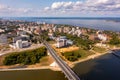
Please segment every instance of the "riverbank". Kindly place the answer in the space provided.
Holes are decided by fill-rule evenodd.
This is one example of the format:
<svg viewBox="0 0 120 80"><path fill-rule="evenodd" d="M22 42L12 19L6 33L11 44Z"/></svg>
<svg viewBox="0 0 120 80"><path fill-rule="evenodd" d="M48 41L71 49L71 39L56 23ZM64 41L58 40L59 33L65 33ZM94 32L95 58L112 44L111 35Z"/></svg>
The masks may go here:
<svg viewBox="0 0 120 80"><path fill-rule="evenodd" d="M101 80L102 77L102 80L109 80L120 79L119 75L115 75L118 74L119 74L120 68L119 70L120 64L119 66L119 61L117 60L120 60L111 54L107 54L102 56L101 56L93 60L89 60L81 63L78 63L73 69L74 72L75 70L76 75L77 73L79 77L80 75L80 79L89 80L87 79L94 80ZM0 71L1 76L0 77L1 77L0 80L25 80L23 79L28 80L35 80L33 79L40 80L38 79L45 80L67 80L64 75L61 71L54 71L50 69L39 69L37 70L25 70L21 71L23 70L17 71ZM94 72L93 71L97 73L92 73L90 72ZM112 56L112 60L111 58ZM99 72L98 70L99 68ZM95 71L97 70L97 72ZM97 69L96 68L97 66ZM111 71L108 71L109 70ZM100 75L102 76L99 76ZM47 78L48 77L50 78Z"/></svg>
<svg viewBox="0 0 120 80"><path fill-rule="evenodd" d="M43 67L31 68L19 68L7 69L0 69L0 71L18 71L23 70L21 71L26 70L36 70L45 69L49 69L55 71L61 71L60 68L56 67L55 66L53 70L53 67L49 66L41 66Z"/></svg>
<svg viewBox="0 0 120 80"><path fill-rule="evenodd" d="M24 68L26 69L27 68L35 68L46 67L50 67L48 66L54 62L54 59L50 56L46 56L42 58L41 58L39 63L34 64L30 65L26 65L20 64L11 65L7 66L7 65L0 64L0 70L7 69L19 69L22 68L20 69Z"/></svg>
<svg viewBox="0 0 120 80"><path fill-rule="evenodd" d="M113 51L120 50L120 47L113 47L115 48L108 49L106 52L102 53L95 52L95 54L94 54L82 59L78 59L80 60L74 62L71 64L68 65L73 68L76 64L87 61L93 59L97 58L106 54L113 53L110 51Z"/></svg>
<svg viewBox="0 0 120 80"><path fill-rule="evenodd" d="M53 58L49 56L49 58L47 61L44 59L41 61L45 60L46 61L45 63L40 63L32 65L22 65L24 66L17 64L18 65L6 66L0 66L0 71L10 71L14 70L12 71L19 70L30 70L43 69L49 69L55 71L60 71L60 68L58 67L54 67L48 66L55 60L51 59ZM94 59L95 58L103 55L107 53L102 53L104 54L95 54L87 57L74 62L73 61L71 65L71 63L69 64L68 65L72 68L78 63L86 61L90 59ZM49 61L49 64L46 63L48 61Z"/></svg>
<svg viewBox="0 0 120 80"><path fill-rule="evenodd" d="M54 63L54 59L50 56L47 56L46 60L45 57L42 61L42 63L39 63L31 65L24 65L22 66L18 64L17 65L7 66L0 66L0 71L11 71L14 70L12 71L17 70L31 70L44 69L49 69L55 71L60 71L60 68L58 67L53 67L49 66L53 61ZM80 59L79 60L74 62L68 63L68 65L72 68L77 64L83 62L93 59L97 58L106 54L110 53L110 50L107 51L103 53L99 53L95 52L95 54L88 56L84 58ZM113 48L115 49L110 49L114 51L115 50L120 50L120 48Z"/></svg>
<svg viewBox="0 0 120 80"><path fill-rule="evenodd" d="M94 54L82 59L78 59L80 60L74 62L68 65L71 67L73 67L77 64L85 61L89 61L88 60L97 58L101 56L109 53L109 51L107 52L100 54L102 53L98 53Z"/></svg>

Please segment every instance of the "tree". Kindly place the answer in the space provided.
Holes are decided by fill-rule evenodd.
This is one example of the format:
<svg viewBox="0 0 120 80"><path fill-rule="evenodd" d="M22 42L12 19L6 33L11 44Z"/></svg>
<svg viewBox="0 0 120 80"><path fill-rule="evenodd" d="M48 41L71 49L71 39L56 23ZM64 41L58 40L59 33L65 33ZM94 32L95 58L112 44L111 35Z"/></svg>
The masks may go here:
<svg viewBox="0 0 120 80"><path fill-rule="evenodd" d="M120 44L120 40L117 36L113 36L109 43L113 45L115 45Z"/></svg>
<svg viewBox="0 0 120 80"><path fill-rule="evenodd" d="M39 62L40 59L44 56L46 56L47 52L46 48L44 47L42 47L37 49L24 51L20 52L12 53L11 54L6 56L3 61L3 64L6 65L20 64L34 64L38 62Z"/></svg>

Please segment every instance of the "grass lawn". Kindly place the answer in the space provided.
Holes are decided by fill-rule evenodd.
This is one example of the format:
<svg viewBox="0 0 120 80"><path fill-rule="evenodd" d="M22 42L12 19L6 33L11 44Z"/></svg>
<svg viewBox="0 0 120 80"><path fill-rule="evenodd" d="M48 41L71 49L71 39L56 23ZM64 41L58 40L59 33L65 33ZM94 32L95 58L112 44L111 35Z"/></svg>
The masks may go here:
<svg viewBox="0 0 120 80"><path fill-rule="evenodd" d="M55 44L56 42L52 40L47 42L50 44Z"/></svg>
<svg viewBox="0 0 120 80"><path fill-rule="evenodd" d="M62 56L66 56L64 57L69 60L70 61L72 61L67 58L71 58L72 56L73 61L77 61L76 60L84 58L90 55L94 54L94 53L88 50L79 49L74 51L62 53L64 55ZM79 56L78 57L78 55L79 55Z"/></svg>
<svg viewBox="0 0 120 80"><path fill-rule="evenodd" d="M99 53L103 53L107 51L105 48L99 47L94 47L93 49L94 51Z"/></svg>
<svg viewBox="0 0 120 80"><path fill-rule="evenodd" d="M94 53L88 50L79 49L79 50L75 52L79 52L81 56L80 59L84 58L90 55L94 54Z"/></svg>
<svg viewBox="0 0 120 80"><path fill-rule="evenodd" d="M114 46L119 47L120 47L120 44L118 44Z"/></svg>

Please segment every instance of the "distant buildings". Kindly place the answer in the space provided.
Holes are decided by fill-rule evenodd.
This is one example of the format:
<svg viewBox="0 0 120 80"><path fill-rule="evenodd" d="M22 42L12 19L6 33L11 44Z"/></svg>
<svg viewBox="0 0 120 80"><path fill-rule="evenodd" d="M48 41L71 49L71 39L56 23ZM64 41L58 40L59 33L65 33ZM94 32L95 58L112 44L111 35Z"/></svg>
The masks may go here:
<svg viewBox="0 0 120 80"><path fill-rule="evenodd" d="M36 27L34 31L34 33L39 35L41 32L41 28L40 27Z"/></svg>
<svg viewBox="0 0 120 80"><path fill-rule="evenodd" d="M54 34L55 33L48 33L49 38L51 39L55 39Z"/></svg>
<svg viewBox="0 0 120 80"><path fill-rule="evenodd" d="M0 29L0 33L5 32L5 31L6 30Z"/></svg>
<svg viewBox="0 0 120 80"><path fill-rule="evenodd" d="M8 43L7 40L7 38L10 43L12 42L12 37L13 39L13 43L9 45L11 45L11 47L16 48L20 48L29 47L30 43L30 41L29 43L30 39L28 35L27 37L27 33L30 34L35 34L39 35L43 32L48 32L48 35L50 39L56 40L57 44L56 42L56 47L60 48L63 47L70 45L73 45L73 41L67 39L66 36L60 36L56 38L55 36L59 36L57 34L61 33L73 35L74 37L74 35L83 39L86 39L87 38L91 40L94 40L103 42L103 43L109 40L109 38L108 34L106 35L103 31L99 30L95 30L84 28L77 27L66 25L62 25L50 24L44 23L46 22L41 23L37 22L38 23L32 22L16 21L1 21L1 24L2 28L0 30L0 34L1 34L1 33L6 31L6 35L1 35L0 36L0 44L4 44ZM12 27L13 28L8 28L11 26L16 26L16 28ZM12 29L11 33L10 31L9 33L9 29Z"/></svg>
<svg viewBox="0 0 120 80"><path fill-rule="evenodd" d="M26 35L26 32L21 30L17 30L16 33L17 31L17 36Z"/></svg>
<svg viewBox="0 0 120 80"><path fill-rule="evenodd" d="M98 38L103 41L107 41L107 36L104 34L98 34Z"/></svg>
<svg viewBox="0 0 120 80"><path fill-rule="evenodd" d="M98 30L97 33L98 40L99 38L100 40L105 42L106 40L107 42L107 35L102 32L103 31Z"/></svg>
<svg viewBox="0 0 120 80"><path fill-rule="evenodd" d="M7 35L5 34L1 34L0 37L0 45L7 44Z"/></svg>

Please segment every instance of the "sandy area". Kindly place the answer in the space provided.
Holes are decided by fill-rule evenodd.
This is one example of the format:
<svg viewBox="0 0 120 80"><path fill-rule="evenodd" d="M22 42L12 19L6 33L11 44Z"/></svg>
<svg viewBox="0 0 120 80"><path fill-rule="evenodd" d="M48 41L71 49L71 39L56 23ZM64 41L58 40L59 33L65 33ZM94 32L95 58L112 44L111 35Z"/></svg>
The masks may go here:
<svg viewBox="0 0 120 80"><path fill-rule="evenodd" d="M64 48L56 48L53 44L52 46L58 53L63 52L69 52L74 51L79 49L79 47L75 46L71 46Z"/></svg>

